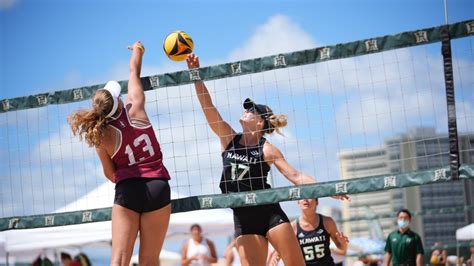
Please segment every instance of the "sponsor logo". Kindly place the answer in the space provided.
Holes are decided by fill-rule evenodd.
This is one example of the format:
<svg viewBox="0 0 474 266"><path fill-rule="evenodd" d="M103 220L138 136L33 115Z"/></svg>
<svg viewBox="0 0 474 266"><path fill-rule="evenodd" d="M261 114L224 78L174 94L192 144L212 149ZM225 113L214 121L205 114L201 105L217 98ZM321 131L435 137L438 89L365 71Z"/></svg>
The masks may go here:
<svg viewBox="0 0 474 266"><path fill-rule="evenodd" d="M213 206L212 202L212 198L210 197L206 197L201 199L201 208L212 208Z"/></svg>
<svg viewBox="0 0 474 266"><path fill-rule="evenodd" d="M396 187L396 176L386 176L388 177L384 177L384 188Z"/></svg>
<svg viewBox="0 0 474 266"><path fill-rule="evenodd" d="M255 193L250 193L245 195L245 204L247 205L256 204L256 199L257 197Z"/></svg>
<svg viewBox="0 0 474 266"><path fill-rule="evenodd" d="M42 94L44 95L37 95L36 98L39 106L40 105L46 105L47 103L48 98L46 94Z"/></svg>
<svg viewBox="0 0 474 266"><path fill-rule="evenodd" d="M10 109L10 106L9 101L10 100L6 99L2 101L3 110L6 111Z"/></svg>
<svg viewBox="0 0 474 266"><path fill-rule="evenodd" d="M82 89L75 89L71 92L73 93L73 100L79 100L84 98L83 95Z"/></svg>
<svg viewBox="0 0 474 266"><path fill-rule="evenodd" d="M9 224L8 228L10 229L14 229L18 228L19 222L20 222L19 218L13 218L9 220Z"/></svg>
<svg viewBox="0 0 474 266"><path fill-rule="evenodd" d="M321 60L330 59L330 48L324 47L326 48L322 48L319 50L320 56L320 58Z"/></svg>
<svg viewBox="0 0 474 266"><path fill-rule="evenodd" d="M347 193L347 182L343 182L339 183L336 183L335 186L336 193Z"/></svg>
<svg viewBox="0 0 474 266"><path fill-rule="evenodd" d="M241 74L242 73L241 68L241 63L233 63L229 66L231 67L231 71L233 75L237 74Z"/></svg>
<svg viewBox="0 0 474 266"><path fill-rule="evenodd" d="M199 70L197 69L191 69L190 71L189 69L190 80L193 81L200 81L201 79L199 72Z"/></svg>
<svg viewBox="0 0 474 266"><path fill-rule="evenodd" d="M84 212L82 214L82 222L92 222L92 212L88 211Z"/></svg>
<svg viewBox="0 0 474 266"><path fill-rule="evenodd" d="M365 43L366 47L366 51L369 52L376 51L380 50L378 48L377 40L367 40Z"/></svg>
<svg viewBox="0 0 474 266"><path fill-rule="evenodd" d="M45 226L53 226L54 224L54 217L56 216L46 216L45 219Z"/></svg>
<svg viewBox="0 0 474 266"><path fill-rule="evenodd" d="M427 33L426 31L418 31L414 33L416 39L416 43L419 43L428 42L428 38Z"/></svg>
<svg viewBox="0 0 474 266"><path fill-rule="evenodd" d="M290 188L289 191L289 199L300 199L300 188Z"/></svg>
<svg viewBox="0 0 474 266"><path fill-rule="evenodd" d="M439 170L435 170L434 173L433 181L443 180L447 180L446 169L437 169Z"/></svg>
<svg viewBox="0 0 474 266"><path fill-rule="evenodd" d="M286 66L286 64L285 57L282 55L278 55L274 57L274 66L277 67L281 67Z"/></svg>
<svg viewBox="0 0 474 266"><path fill-rule="evenodd" d="M150 85L154 88L160 87L159 86L159 80L158 76L151 76L149 77Z"/></svg>

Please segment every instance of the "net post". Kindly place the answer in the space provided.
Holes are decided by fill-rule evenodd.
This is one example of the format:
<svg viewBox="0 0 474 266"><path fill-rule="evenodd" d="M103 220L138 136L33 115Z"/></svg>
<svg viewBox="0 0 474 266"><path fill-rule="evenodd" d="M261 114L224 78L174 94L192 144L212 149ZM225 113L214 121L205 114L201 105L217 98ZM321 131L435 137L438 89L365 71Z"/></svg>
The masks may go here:
<svg viewBox="0 0 474 266"><path fill-rule="evenodd" d="M450 149L449 156L451 175L453 180L459 180L459 168L460 164L459 159L458 136L456 117L455 96L453 74L452 58L450 36L449 29L449 25L445 25L440 28L440 35L442 43L441 50L442 50L444 73L446 96L447 105L448 123L448 131L449 145Z"/></svg>

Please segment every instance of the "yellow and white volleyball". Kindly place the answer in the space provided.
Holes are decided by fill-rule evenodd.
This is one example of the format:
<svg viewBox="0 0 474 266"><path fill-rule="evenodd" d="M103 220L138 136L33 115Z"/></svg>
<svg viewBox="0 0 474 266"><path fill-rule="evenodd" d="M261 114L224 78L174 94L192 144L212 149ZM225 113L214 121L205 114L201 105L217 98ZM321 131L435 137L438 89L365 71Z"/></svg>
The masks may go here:
<svg viewBox="0 0 474 266"><path fill-rule="evenodd" d="M176 61L180 61L185 60L188 54L192 53L194 46L193 40L188 34L183 31L176 31L171 33L166 37L164 41L163 48L166 54L171 60Z"/></svg>

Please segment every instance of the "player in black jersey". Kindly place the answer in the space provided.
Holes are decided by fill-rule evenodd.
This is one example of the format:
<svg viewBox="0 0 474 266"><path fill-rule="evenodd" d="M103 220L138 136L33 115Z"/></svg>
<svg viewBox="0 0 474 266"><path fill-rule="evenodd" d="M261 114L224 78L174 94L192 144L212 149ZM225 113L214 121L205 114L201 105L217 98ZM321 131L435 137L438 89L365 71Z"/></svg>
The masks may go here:
<svg viewBox="0 0 474 266"><path fill-rule="evenodd" d="M291 224L300 246L301 252L303 254L306 265L331 266L335 266L330 249L330 238L336 244L337 248L345 252L347 251L348 238L343 233L338 231L334 220L330 217L324 216L315 212L318 205L318 199L306 199L297 201L301 211L301 215L294 221ZM279 258L278 253L273 253L271 261L271 265L276 264Z"/></svg>
<svg viewBox="0 0 474 266"><path fill-rule="evenodd" d="M220 139L224 169L221 178L220 187L223 193L258 190L270 188L266 178L272 164L291 182L296 185L316 182L313 178L302 173L293 168L286 160L278 148L271 144L263 137L266 133L270 134L287 124L285 115L274 115L269 106L257 104L249 99L245 100L243 106L245 111L241 117L242 133L238 133L222 118L214 105L207 89L202 81L194 81L196 93L210 128ZM266 265L268 242L278 251L286 265L304 265L304 260L298 244L288 219L278 203L258 206L233 208L235 233L240 259L242 265ZM187 57L188 69L199 68L199 59L193 53Z"/></svg>

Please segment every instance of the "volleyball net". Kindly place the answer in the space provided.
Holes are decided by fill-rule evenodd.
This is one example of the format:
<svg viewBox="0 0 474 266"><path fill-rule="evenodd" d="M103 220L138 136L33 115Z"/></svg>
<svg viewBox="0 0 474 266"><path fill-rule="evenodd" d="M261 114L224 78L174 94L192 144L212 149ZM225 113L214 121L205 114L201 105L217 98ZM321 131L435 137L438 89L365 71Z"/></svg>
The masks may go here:
<svg viewBox="0 0 474 266"><path fill-rule="evenodd" d="M334 45L182 71L143 77L141 81L146 91L146 110L159 140L164 158L164 163L171 175L173 212L257 205L308 198L375 192L381 197L389 190L415 186L443 183L457 183L474 178L474 75L474 20ZM76 109L90 107L90 96L105 84L0 100L0 187L0 231L75 224L110 220L114 186L104 178L102 168L94 149L72 136L66 117ZM273 166L268 179L274 189L220 195L219 184L222 168L219 139L211 132L196 97L193 82L197 80L203 80L223 118L236 130L240 129L239 118L243 112L242 101L248 97L271 107L275 114L288 114L288 125L283 131L284 137L277 134L268 137L282 152L289 163L299 170L316 178L319 183L293 187ZM121 81L123 95L127 93L127 80ZM390 200L402 197L389 192ZM357 210L352 216L361 217ZM106 207L97 202L108 202Z"/></svg>

